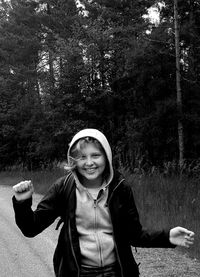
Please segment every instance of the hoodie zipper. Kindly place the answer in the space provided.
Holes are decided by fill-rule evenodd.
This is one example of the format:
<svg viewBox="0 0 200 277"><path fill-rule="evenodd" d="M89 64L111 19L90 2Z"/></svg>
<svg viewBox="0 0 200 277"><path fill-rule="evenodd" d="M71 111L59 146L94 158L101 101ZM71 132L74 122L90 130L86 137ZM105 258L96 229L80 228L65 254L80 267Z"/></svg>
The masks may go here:
<svg viewBox="0 0 200 277"><path fill-rule="evenodd" d="M121 275L121 277L124 277L122 265L120 260L119 253L117 246L115 236L113 231L113 236L115 248L116 249L117 259L119 263L120 267ZM114 189L112 192L108 202L108 209L110 216L110 218L113 226L112 218L111 216L109 204L111 199L112 198L115 191L119 186L125 179L122 179Z"/></svg>
<svg viewBox="0 0 200 277"><path fill-rule="evenodd" d="M98 245L100 258L101 267L103 267L103 264L102 251L100 240L97 230L97 211L98 199L94 199L94 205L95 219L94 226L94 230L96 234L96 237Z"/></svg>
<svg viewBox="0 0 200 277"><path fill-rule="evenodd" d="M70 219L68 222L68 228L69 236L70 244L72 252L72 254L74 258L77 268L78 272L78 276L77 274L78 277L80 276L80 270L77 259L75 253L74 248L72 243L71 228L70 223Z"/></svg>

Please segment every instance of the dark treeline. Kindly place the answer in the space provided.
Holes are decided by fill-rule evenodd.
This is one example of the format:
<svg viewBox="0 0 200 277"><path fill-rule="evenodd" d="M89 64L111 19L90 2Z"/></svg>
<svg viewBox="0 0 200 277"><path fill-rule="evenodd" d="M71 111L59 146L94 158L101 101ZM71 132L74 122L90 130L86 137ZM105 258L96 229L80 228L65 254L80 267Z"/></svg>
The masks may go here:
<svg viewBox="0 0 200 277"><path fill-rule="evenodd" d="M47 166L53 162L65 159L69 141L76 132L83 128L90 127L97 128L104 132L113 146L114 154L123 164L127 164L131 167L161 165L165 162L179 160L177 121L179 116L176 105L176 72L174 30L173 1L162 1L162 5L153 0L96 0L83 0L79 3L73 0L0 0L0 168L4 169L13 165L21 165L29 169ZM182 120L184 128L185 160L189 161L197 160L200 155L200 2L196 0L178 0L178 9L180 29L181 71L181 85L183 97L183 111ZM146 15L149 8L156 4L160 14L160 22L154 23Z"/></svg>

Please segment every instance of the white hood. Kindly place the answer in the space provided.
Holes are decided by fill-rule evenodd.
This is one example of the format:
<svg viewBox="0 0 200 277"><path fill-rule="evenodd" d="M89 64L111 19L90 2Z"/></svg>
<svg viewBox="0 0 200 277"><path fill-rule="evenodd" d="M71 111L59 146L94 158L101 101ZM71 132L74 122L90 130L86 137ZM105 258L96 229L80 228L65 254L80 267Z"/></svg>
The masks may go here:
<svg viewBox="0 0 200 277"><path fill-rule="evenodd" d="M113 173L112 158L112 153L111 148L106 137L105 137L103 133L96 129L83 129L74 136L71 141L69 145L68 154L67 152L68 163L69 161L69 154L72 147L79 139L86 137L90 137L94 138L99 141L99 142L102 146L106 154L109 165L109 168L110 172L109 177L107 181L107 185L108 184L112 181L113 177Z"/></svg>

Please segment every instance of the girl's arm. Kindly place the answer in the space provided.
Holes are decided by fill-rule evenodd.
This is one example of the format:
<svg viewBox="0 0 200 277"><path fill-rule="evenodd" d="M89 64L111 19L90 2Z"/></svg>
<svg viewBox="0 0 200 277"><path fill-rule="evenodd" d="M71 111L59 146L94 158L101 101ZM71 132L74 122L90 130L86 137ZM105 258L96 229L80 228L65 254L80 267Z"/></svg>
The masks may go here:
<svg viewBox="0 0 200 277"><path fill-rule="evenodd" d="M15 219L16 223L24 235L28 237L32 237L37 235L54 222L54 221L60 214L61 200L59 190L63 180L59 180L59 182L54 184L49 190L39 203L35 211L33 211L31 207L32 205L32 195L34 190L31 181L25 181L21 182L13 187L14 193L13 199L13 204L15 215Z"/></svg>

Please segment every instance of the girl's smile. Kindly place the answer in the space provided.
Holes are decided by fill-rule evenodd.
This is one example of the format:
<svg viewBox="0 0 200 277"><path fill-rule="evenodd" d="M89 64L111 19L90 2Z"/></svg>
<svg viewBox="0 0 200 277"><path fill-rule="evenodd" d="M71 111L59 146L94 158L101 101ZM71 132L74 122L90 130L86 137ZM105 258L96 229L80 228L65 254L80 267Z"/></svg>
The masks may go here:
<svg viewBox="0 0 200 277"><path fill-rule="evenodd" d="M102 185L103 177L102 175L105 169L106 165L106 158L104 153L92 142L85 144L84 148L81 149L81 155L76 164L78 173L80 174L82 179L83 185L90 187L98 187Z"/></svg>
<svg viewBox="0 0 200 277"><path fill-rule="evenodd" d="M94 168L87 168L85 169L88 174L92 174L95 173L96 167Z"/></svg>

